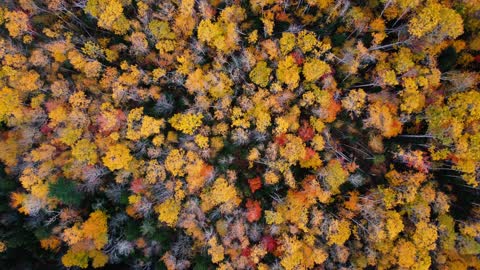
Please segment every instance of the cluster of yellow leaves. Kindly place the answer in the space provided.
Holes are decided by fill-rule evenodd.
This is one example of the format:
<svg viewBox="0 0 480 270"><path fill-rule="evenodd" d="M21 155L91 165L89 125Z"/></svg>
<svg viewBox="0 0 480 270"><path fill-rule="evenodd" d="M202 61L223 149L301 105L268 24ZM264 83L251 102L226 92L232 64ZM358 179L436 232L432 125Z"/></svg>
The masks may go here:
<svg viewBox="0 0 480 270"><path fill-rule="evenodd" d="M353 112L357 114L360 114L362 109L364 108L366 101L366 97L367 95L362 88L357 90L353 90L349 92L348 96L347 96L343 99L342 100L342 107L349 111Z"/></svg>
<svg viewBox="0 0 480 270"><path fill-rule="evenodd" d="M349 175L347 171L343 169L342 165L339 160L335 159L331 159L333 160L330 160L325 169L326 170L325 175L325 181L328 185L330 189L331 192L335 194L340 192L339 188L347 179Z"/></svg>
<svg viewBox="0 0 480 270"><path fill-rule="evenodd" d="M168 22L164 21L156 20L152 20L148 25L149 30L158 42L156 43L156 47L162 54L173 51L176 45L175 40L176 35L171 30Z"/></svg>
<svg viewBox="0 0 480 270"><path fill-rule="evenodd" d="M21 212L25 214L36 214L42 208L50 208L54 206L54 200L49 198L48 195L49 188L48 187L48 183L44 177L45 173L41 171L36 170L30 167L25 169L19 179L22 186L29 193L19 192L15 192L11 194L11 206L18 209Z"/></svg>
<svg viewBox="0 0 480 270"><path fill-rule="evenodd" d="M88 268L88 263L89 259L92 259L92 268L100 268L105 266L108 261L108 256L100 251L96 250L88 250L90 251L69 249L66 254L62 258L62 262L65 267L73 267Z"/></svg>
<svg viewBox="0 0 480 270"><path fill-rule="evenodd" d="M40 244L43 249L55 251L58 250L58 249L61 244L61 240L54 236L49 236L51 237L45 238L40 240Z"/></svg>
<svg viewBox="0 0 480 270"><path fill-rule="evenodd" d="M28 191L30 191L33 196L44 201L47 200L48 188L48 186L43 179L39 176L37 174L33 168L26 168L23 172L19 180L24 188Z"/></svg>
<svg viewBox="0 0 480 270"><path fill-rule="evenodd" d="M98 157L97 152L97 148L95 144L87 139L81 139L76 142L72 148L72 156L77 160L81 162L85 162L90 165L97 163Z"/></svg>
<svg viewBox="0 0 480 270"><path fill-rule="evenodd" d="M273 185L278 183L279 181L280 180L278 175L272 171L267 171L264 175L265 183L268 184Z"/></svg>
<svg viewBox="0 0 480 270"><path fill-rule="evenodd" d="M145 178L148 183L153 184L159 181L164 181L166 177L165 167L162 165L156 160L150 160L147 165L146 170Z"/></svg>
<svg viewBox="0 0 480 270"><path fill-rule="evenodd" d="M427 34L437 31L436 35L443 36L447 36L452 38L456 38L463 33L463 21L460 15L451 9L433 1L430 1L417 15L417 16L411 19L409 23L409 32L416 37L421 37Z"/></svg>
<svg viewBox="0 0 480 270"><path fill-rule="evenodd" d="M454 94L444 103L429 107L426 112L429 125L429 132L434 135L440 144L437 146L432 146L431 150L434 158L438 160L447 159L450 153L454 155L455 169L461 171L466 182L474 187L478 185L476 165L480 160L480 137L478 134L478 125L474 124L480 119L480 92L473 90Z"/></svg>
<svg viewBox="0 0 480 270"><path fill-rule="evenodd" d="M211 257L212 255L212 262L215 263L221 262L224 258L224 249L222 245L217 243L217 239L214 237L208 241L208 243L210 247L208 250L208 253Z"/></svg>
<svg viewBox="0 0 480 270"><path fill-rule="evenodd" d="M416 229L412 239L415 246L422 250L431 250L435 249L436 245L435 241L436 242L438 235L437 231L434 225L426 223L425 221L421 221L416 224Z"/></svg>
<svg viewBox="0 0 480 270"><path fill-rule="evenodd" d="M284 59L279 61L278 67L276 73L277 78L279 82L284 83L288 86L288 89L293 89L297 87L299 83L300 79L300 74L299 76L300 69L297 65L293 56L289 55L284 58Z"/></svg>
<svg viewBox="0 0 480 270"><path fill-rule="evenodd" d="M370 23L370 29L374 32L372 35L374 39L373 42L376 44L380 44L387 36L387 34L385 32L386 29L385 22L383 19L379 18L377 18Z"/></svg>
<svg viewBox="0 0 480 270"><path fill-rule="evenodd" d="M14 208L18 209L19 212L27 215L31 212L27 204L28 203L27 199L27 195L24 193L16 192L12 192L10 196L10 206Z"/></svg>
<svg viewBox="0 0 480 270"><path fill-rule="evenodd" d="M175 33L172 32L168 23L169 22L157 20L151 20L148 25L148 27L153 36L158 40L167 39L175 39Z"/></svg>
<svg viewBox="0 0 480 270"><path fill-rule="evenodd" d="M288 53L292 51L295 46L296 40L296 38L294 34L289 32L283 32L280 41L280 46L282 54L285 55Z"/></svg>
<svg viewBox="0 0 480 270"><path fill-rule="evenodd" d="M7 249L7 245L2 241L0 241L0 253L2 253L6 251Z"/></svg>
<svg viewBox="0 0 480 270"><path fill-rule="evenodd" d="M351 234L350 226L350 222L347 220L343 219L341 220L335 220L331 222L329 227L328 230L328 244L331 245L335 244L338 245L343 245L350 236Z"/></svg>
<svg viewBox="0 0 480 270"><path fill-rule="evenodd" d="M307 227L309 219L309 208L319 201L326 204L332 194L323 190L318 182L311 177L306 177L302 183L302 190L296 191L289 190L285 202L277 205L275 211L268 210L264 211L267 224L275 224L280 225L289 222L305 232L310 231Z"/></svg>
<svg viewBox="0 0 480 270"><path fill-rule="evenodd" d="M413 59L413 55L410 49L406 48L401 48L395 56L392 61L393 66L397 74L398 73L402 73L406 72L412 68L413 68L415 64L412 60ZM410 78L406 78L407 80Z"/></svg>
<svg viewBox="0 0 480 270"><path fill-rule="evenodd" d="M158 216L159 221L164 222L168 225L172 227L174 227L177 222L179 213L181 208L181 202L176 200L172 198L169 199L165 201L166 202L161 203L155 207L155 211L159 214L159 218Z"/></svg>
<svg viewBox="0 0 480 270"><path fill-rule="evenodd" d="M156 119L150 116L143 116L143 108L138 108L130 111L128 115L127 124L128 124L126 137L133 141L138 141L139 139L146 138L159 133L161 128L164 126L164 119Z"/></svg>
<svg viewBox="0 0 480 270"><path fill-rule="evenodd" d="M407 268L412 266L415 264L416 254L416 250L415 246L412 242L403 240L400 240L396 247L396 254L398 258L398 262L399 266Z"/></svg>
<svg viewBox="0 0 480 270"><path fill-rule="evenodd" d="M221 72L217 73L211 72L206 73L201 69L196 69L194 72L190 73L185 84L190 93L196 93L203 94L207 91L213 99L219 99L229 95L233 93L232 86L233 86L233 82L225 73Z"/></svg>
<svg viewBox="0 0 480 270"><path fill-rule="evenodd" d="M177 16L175 19L175 23L176 29L186 37L187 37L191 36L195 27L195 23L196 23L195 19L192 15L194 11L194 7L195 1L193 0L184 0L186 1L181 1L181 3L179 7L179 11Z"/></svg>
<svg viewBox="0 0 480 270"><path fill-rule="evenodd" d="M102 161L107 168L108 168L112 171L117 170L126 169L129 167L129 163L133 160L133 157L131 156L129 148L126 145L122 144L116 144L109 147L105 155L102 159Z"/></svg>
<svg viewBox="0 0 480 270"><path fill-rule="evenodd" d="M415 81L413 78L406 78L402 81L405 88L400 94L402 99L402 103L399 108L407 113L413 113L420 112L423 108L425 104L425 95L421 94Z"/></svg>
<svg viewBox="0 0 480 270"><path fill-rule="evenodd" d="M391 240L395 239L398 235L399 233L403 231L404 227L401 215L398 212L394 211L388 211L386 214L387 219L386 223L386 227L388 234L389 239Z"/></svg>
<svg viewBox="0 0 480 270"><path fill-rule="evenodd" d="M21 11L7 11L5 15L5 26L9 32L10 36L14 38L21 36L21 35L29 30L29 19L27 14Z"/></svg>
<svg viewBox="0 0 480 270"><path fill-rule="evenodd" d="M88 0L85 7L85 11L93 16L98 18L98 26L105 29L110 30L119 35L124 34L128 31L130 23L123 13L123 2L119 0L109 0L105 1L99 0Z"/></svg>
<svg viewBox="0 0 480 270"><path fill-rule="evenodd" d="M291 134L287 134L286 137L287 143L282 147L281 147L279 152L281 157L285 159L288 164L294 164L305 157L306 153L305 145L301 138L298 137Z"/></svg>
<svg viewBox="0 0 480 270"><path fill-rule="evenodd" d="M186 134L191 135L194 133L197 128L201 126L203 117L204 116L200 113L195 114L193 113L179 113L171 117L168 122L172 125L172 127Z"/></svg>
<svg viewBox="0 0 480 270"><path fill-rule="evenodd" d="M242 8L235 6L230 6L222 11L220 15L220 21L214 22L208 19L201 21L198 26L197 35L199 40L224 53L229 53L239 48L238 47L239 35L238 35L236 22L241 22L245 17L245 12Z"/></svg>
<svg viewBox="0 0 480 270"><path fill-rule="evenodd" d="M377 129L381 132L382 136L389 138L398 135L402 130L402 125L397 117L396 106L390 103L375 102L375 103L370 105L369 110L369 117L366 121L366 125L369 127L373 127Z"/></svg>
<svg viewBox="0 0 480 270"><path fill-rule="evenodd" d="M97 210L90 214L89 218L82 224L76 224L72 227L64 230L63 235L63 239L70 247L67 253L62 257L62 263L67 267L77 266L83 268L88 268L88 259L92 259L92 266L95 268L103 267L108 261L108 256L104 254L101 250L108 242L107 223L107 216L103 211ZM92 243L94 245L89 245L88 243Z"/></svg>
<svg viewBox="0 0 480 270"><path fill-rule="evenodd" d="M316 264L320 265L328 258L328 254L322 249L317 248L313 247L314 245L314 238L310 237L305 240L300 240L295 237L291 237L284 235L283 237L286 253L281 259L280 263L284 268L288 270L299 269L311 269Z"/></svg>
<svg viewBox="0 0 480 270"><path fill-rule="evenodd" d="M305 63L302 71L306 81L310 82L318 80L320 78L326 74L330 72L330 66L325 62L321 60L317 59L308 59Z"/></svg>
<svg viewBox="0 0 480 270"><path fill-rule="evenodd" d="M22 116L21 106L21 102L20 97L18 91L12 89L7 87L5 87L0 90L0 122L5 121L8 123L8 119L13 116L18 119Z"/></svg>
<svg viewBox="0 0 480 270"><path fill-rule="evenodd" d="M100 127L100 131L104 133L109 134L114 131L115 131L120 128L121 122L121 121L124 116L123 112L120 110L115 109L111 103L105 103L101 104L101 111L98 120Z"/></svg>
<svg viewBox="0 0 480 270"><path fill-rule="evenodd" d="M429 171L438 164L451 165L470 186L477 187L480 159L480 98L476 65L480 45L477 1L383 0L363 3L327 0L288 1L278 0L220 1L85 0L80 2L56 0L40 5L24 0L0 6L0 24L11 37L0 39L0 143L3 147L0 156L8 174L18 174L21 187L10 195L11 205L20 212L42 218L65 206L49 196L49 184L59 177L85 180L81 186L112 195L112 188L129 189L127 215L139 221L152 206L161 224L184 232L193 239L192 253L205 248L219 269L271 268L261 261L268 254L273 255L284 269L301 269L341 267L361 268L462 269L477 267L480 225L472 220L460 224L449 215L451 189L442 193ZM63 240L70 247L62 259L64 267L103 267L110 258L102 251L108 241L106 212L96 209L84 223L79 222L82 209L60 209L59 225L54 227L51 236L40 240L41 248L57 252ZM429 150L396 150L394 160L383 153L392 146L387 140L403 132L420 136L428 124ZM162 259L168 269L182 269L194 266L175 252L167 251ZM134 241L135 247L145 255L138 259L141 266L156 244L147 232ZM119 186L95 180L107 167ZM86 16L94 18L101 32L80 23ZM455 51L451 67L442 66L450 51ZM395 168L396 157L410 169L402 171ZM472 205L472 216L478 217L478 210ZM157 187L165 188L165 193L157 194ZM386 179L380 186L375 178ZM353 186L365 186L351 192ZM0 253L6 249L0 241ZM64 212L78 212L70 217ZM124 211L117 207L109 211Z"/></svg>
<svg viewBox="0 0 480 270"><path fill-rule="evenodd" d="M272 69L268 67L266 62L265 61L261 61L256 64L256 65L251 71L249 75L251 80L258 85L262 87L266 87L268 84L270 79L270 75L272 71Z"/></svg>
<svg viewBox="0 0 480 270"><path fill-rule="evenodd" d="M279 41L280 43L280 48L282 55L286 55L296 48L300 49L304 54L311 53L318 56L329 50L331 48L329 43L317 40L317 36L314 32L306 30L302 30L296 34L289 32L283 32L281 37Z"/></svg>
<svg viewBox="0 0 480 270"><path fill-rule="evenodd" d="M234 186L228 183L226 179L222 178L217 178L214 183L210 188L204 189L201 195L201 207L202 211L207 212L218 205L222 205L222 207L226 212L230 212L235 207L239 205L241 201Z"/></svg>
<svg viewBox="0 0 480 270"><path fill-rule="evenodd" d="M208 165L194 152L189 151L186 156L188 162L185 166L185 170L187 173L186 181L188 185L188 193L195 193L203 187L206 182L208 178L212 176L213 168L212 166Z"/></svg>
<svg viewBox="0 0 480 270"><path fill-rule="evenodd" d="M165 166L166 170L172 174L174 176L182 176L185 174L184 167L185 163L184 156L184 151L180 149L174 149L172 150L171 150L167 157L165 161Z"/></svg>

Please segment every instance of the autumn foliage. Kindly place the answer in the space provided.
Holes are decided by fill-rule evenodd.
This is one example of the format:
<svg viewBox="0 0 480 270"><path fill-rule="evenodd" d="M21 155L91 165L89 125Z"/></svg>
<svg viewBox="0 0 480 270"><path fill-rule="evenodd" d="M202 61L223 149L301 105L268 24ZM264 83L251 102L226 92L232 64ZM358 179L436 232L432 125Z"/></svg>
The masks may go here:
<svg viewBox="0 0 480 270"><path fill-rule="evenodd" d="M145 269L460 269L480 269L480 200L478 194L480 179L480 2L475 0L374 0L370 1L332 0L5 0L0 3L0 269L118 268Z"/></svg>

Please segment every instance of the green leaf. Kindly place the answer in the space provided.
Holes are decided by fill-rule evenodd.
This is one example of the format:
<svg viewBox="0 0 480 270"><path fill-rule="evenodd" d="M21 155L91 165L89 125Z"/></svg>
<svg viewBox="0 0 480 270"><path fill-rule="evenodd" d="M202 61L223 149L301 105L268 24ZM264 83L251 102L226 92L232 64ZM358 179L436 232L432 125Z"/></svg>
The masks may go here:
<svg viewBox="0 0 480 270"><path fill-rule="evenodd" d="M76 185L74 181L63 178L59 178L57 182L53 183L50 183L49 188L49 197L53 197L58 199L63 203L68 205L79 206L83 199L83 194L77 190Z"/></svg>

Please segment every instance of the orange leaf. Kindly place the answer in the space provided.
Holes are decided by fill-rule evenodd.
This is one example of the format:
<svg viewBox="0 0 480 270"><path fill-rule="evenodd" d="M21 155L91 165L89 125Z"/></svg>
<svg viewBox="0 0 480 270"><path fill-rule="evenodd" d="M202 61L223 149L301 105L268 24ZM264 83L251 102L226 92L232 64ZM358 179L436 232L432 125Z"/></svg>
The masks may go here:
<svg viewBox="0 0 480 270"><path fill-rule="evenodd" d="M246 204L247 210L247 219L249 222L253 222L259 220L260 218L262 213L262 209L259 202L258 201L254 201L249 199Z"/></svg>
<svg viewBox="0 0 480 270"><path fill-rule="evenodd" d="M262 184L260 177L254 177L256 178L248 179L248 183L251 191L253 193L257 190L261 188Z"/></svg>

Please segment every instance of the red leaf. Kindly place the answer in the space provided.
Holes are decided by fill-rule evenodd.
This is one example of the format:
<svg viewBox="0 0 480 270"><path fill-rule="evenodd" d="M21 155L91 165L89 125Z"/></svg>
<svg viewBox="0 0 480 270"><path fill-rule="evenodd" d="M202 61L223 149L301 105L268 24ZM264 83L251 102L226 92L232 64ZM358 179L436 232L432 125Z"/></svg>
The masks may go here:
<svg viewBox="0 0 480 270"><path fill-rule="evenodd" d="M475 61L478 63L480 63L480 54L475 56Z"/></svg>
<svg viewBox="0 0 480 270"><path fill-rule="evenodd" d="M247 247L243 249L241 253L241 256L248 257L251 255L251 248Z"/></svg>
<svg viewBox="0 0 480 270"><path fill-rule="evenodd" d="M253 193L257 190L261 188L262 186L261 178L259 177L254 177L256 178L248 179L248 183L251 191Z"/></svg>
<svg viewBox="0 0 480 270"><path fill-rule="evenodd" d="M131 188L130 188L133 192L137 194L143 191L145 187L144 188L143 182L141 178L135 178L131 183Z"/></svg>
<svg viewBox="0 0 480 270"><path fill-rule="evenodd" d="M40 128L41 134L42 132L45 136L46 135L52 132L54 130L47 125L49 124L45 124Z"/></svg>
<svg viewBox="0 0 480 270"><path fill-rule="evenodd" d="M276 240L271 236L269 235L267 235L263 237L261 241L267 251L271 253L272 252L277 248L278 244Z"/></svg>
<svg viewBox="0 0 480 270"><path fill-rule="evenodd" d="M313 127L308 123L309 122L303 121L303 123L301 127L299 128L298 132L298 136L305 142L309 141L315 136Z"/></svg>
<svg viewBox="0 0 480 270"><path fill-rule="evenodd" d="M299 65L299 66L303 64L304 60L304 56L299 52L297 51L295 51L291 53L291 55L294 59L297 65Z"/></svg>
<svg viewBox="0 0 480 270"><path fill-rule="evenodd" d="M253 222L259 220L261 216L262 212L262 209L259 202L257 201L252 200L248 199L246 204L247 210L247 219L249 222Z"/></svg>
<svg viewBox="0 0 480 270"><path fill-rule="evenodd" d="M285 145L287 141L286 135L287 134L283 133L275 137L275 142L281 146Z"/></svg>
<svg viewBox="0 0 480 270"><path fill-rule="evenodd" d="M308 161L309 160L314 156L316 152L312 148L308 147L304 148L306 149L306 152L304 160Z"/></svg>

